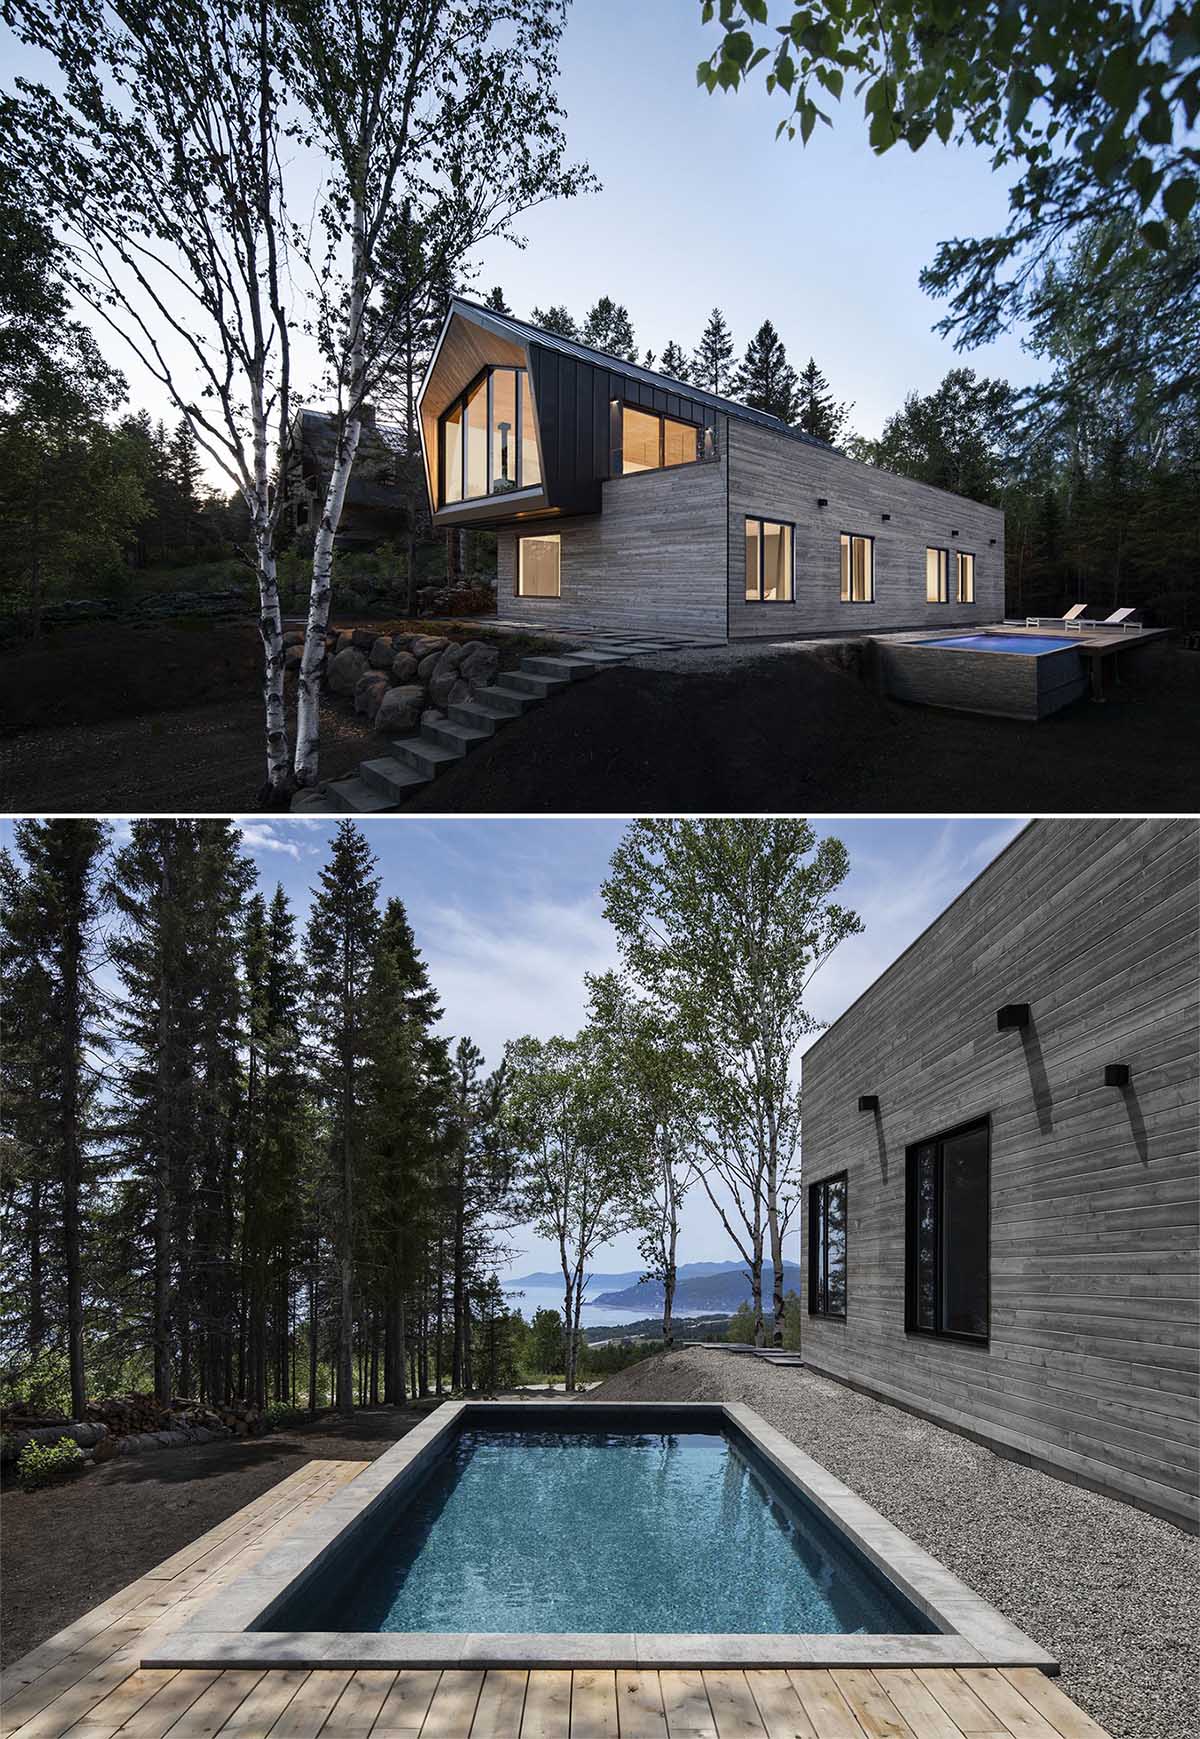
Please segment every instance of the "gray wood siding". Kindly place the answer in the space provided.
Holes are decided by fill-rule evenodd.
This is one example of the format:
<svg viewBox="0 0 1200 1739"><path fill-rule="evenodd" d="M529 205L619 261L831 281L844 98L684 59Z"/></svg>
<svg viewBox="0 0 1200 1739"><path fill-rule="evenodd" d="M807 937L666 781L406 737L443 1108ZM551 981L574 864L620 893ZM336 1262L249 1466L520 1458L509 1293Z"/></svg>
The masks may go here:
<svg viewBox="0 0 1200 1739"><path fill-rule="evenodd" d="M848 1171L848 1313L844 1322L804 1316L803 1352L813 1366L1195 1527L1197 1517L1198 1157L1198 828L1192 820L1037 820L821 1038L804 1057L804 1214L809 1183ZM990 1342L981 1346L905 1333L905 1158L908 1145L984 1115L991 1119ZM1024 1031L997 1032L995 1011L1009 1001L1031 1003L1031 1026ZM1110 1061L1131 1065L1129 1088L1105 1087L1102 1072ZM859 1093L879 1095L879 1114L857 1112Z"/></svg>
<svg viewBox="0 0 1200 1739"><path fill-rule="evenodd" d="M1004 615L1004 518L998 510L730 418L729 427L729 630L731 637L837 632L853 634L900 628L948 627L999 622ZM795 523L795 597L793 603L746 604L744 593L744 524L747 514ZM928 545L950 550L952 590L954 550L971 551L976 557L975 604L927 604L925 560ZM875 540L875 603L842 603L840 597L840 533L870 534ZM819 497L827 498L828 507L817 508Z"/></svg>
<svg viewBox="0 0 1200 1739"><path fill-rule="evenodd" d="M527 533L561 535L560 598L519 598L514 591L516 533L507 527L498 533L498 614L551 632L560 622L568 632L583 627L723 639L725 632L725 467L722 459L604 482L600 515L529 522Z"/></svg>

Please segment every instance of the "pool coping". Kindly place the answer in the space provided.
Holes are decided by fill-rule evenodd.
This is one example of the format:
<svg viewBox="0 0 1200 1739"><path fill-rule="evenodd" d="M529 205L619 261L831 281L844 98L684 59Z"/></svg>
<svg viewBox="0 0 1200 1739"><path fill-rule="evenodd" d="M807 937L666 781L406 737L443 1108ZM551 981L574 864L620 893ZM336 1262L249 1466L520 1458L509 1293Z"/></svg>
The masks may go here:
<svg viewBox="0 0 1200 1739"><path fill-rule="evenodd" d="M258 1563L209 1600L173 1633L153 1640L139 1663L144 1668L310 1667L317 1668L573 1667L662 1668L760 1666L836 1667L1025 1666L1056 1674L1059 1662L835 1477L744 1404L719 1402L603 1403L606 1411L644 1415L700 1412L729 1420L786 1482L792 1485L936 1626L936 1634L548 1634L540 1635L274 1631L250 1628L318 1571L349 1529L385 1502L397 1483L416 1479L465 1417L484 1419L499 1409L561 1423L577 1408L594 1418L596 1402L446 1402L308 1517Z"/></svg>

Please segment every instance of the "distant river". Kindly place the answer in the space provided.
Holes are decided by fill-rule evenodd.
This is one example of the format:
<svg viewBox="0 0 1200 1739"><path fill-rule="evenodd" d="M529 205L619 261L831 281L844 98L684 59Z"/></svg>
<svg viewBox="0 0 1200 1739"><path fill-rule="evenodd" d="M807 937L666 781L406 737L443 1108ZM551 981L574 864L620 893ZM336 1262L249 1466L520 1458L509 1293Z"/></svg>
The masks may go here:
<svg viewBox="0 0 1200 1739"><path fill-rule="evenodd" d="M581 1312L581 1327L615 1326L655 1316L657 1312L655 1307L636 1309L587 1304L586 1299ZM559 1289L528 1287L513 1290L506 1286L505 1290L511 1307L519 1309L526 1321L530 1321L538 1308L552 1308L562 1312L563 1294ZM675 1315L708 1315L712 1312L682 1311Z"/></svg>

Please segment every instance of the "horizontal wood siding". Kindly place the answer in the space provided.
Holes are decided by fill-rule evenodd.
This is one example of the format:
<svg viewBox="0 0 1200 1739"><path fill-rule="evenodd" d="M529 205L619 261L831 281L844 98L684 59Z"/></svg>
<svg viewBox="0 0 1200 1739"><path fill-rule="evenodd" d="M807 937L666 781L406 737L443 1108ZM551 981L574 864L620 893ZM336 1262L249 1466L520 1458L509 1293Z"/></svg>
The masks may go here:
<svg viewBox="0 0 1200 1739"><path fill-rule="evenodd" d="M928 626L932 629L999 622L1004 614L1004 521L1002 512L733 418L729 425L730 637L840 632L852 634ZM746 515L777 519L795 524L795 597L793 603L746 604L744 593L744 540ZM951 589L954 584L953 551L962 550L975 554L975 604L927 604L925 559L929 545L951 551ZM875 603L842 603L840 596L840 535L843 531L875 538Z"/></svg>
<svg viewBox="0 0 1200 1739"><path fill-rule="evenodd" d="M1194 1527L1197 1519L1197 1251L1200 1198L1198 1051L1197 825L1189 820L1036 821L806 1054L803 1065L805 1189L824 1175L848 1172L848 1312L844 1323L806 1316L802 1351L810 1364ZM985 1115L991 1119L990 1342L983 1347L904 1333L905 1151L911 1143ZM1024 1032L996 1030L996 1009L1028 1000L1032 1023ZM1102 1072L1111 1061L1131 1066L1129 1088L1105 1087ZM858 1112L858 1094L878 1094L879 1114Z"/></svg>
<svg viewBox="0 0 1200 1739"><path fill-rule="evenodd" d="M582 626L623 631L721 638L725 634L726 532L724 465L715 461L604 482L602 512L597 515L530 522L528 533L561 536L560 598L522 598L514 595L516 532L505 528L498 533L498 610L503 617L552 631L560 623L571 633Z"/></svg>

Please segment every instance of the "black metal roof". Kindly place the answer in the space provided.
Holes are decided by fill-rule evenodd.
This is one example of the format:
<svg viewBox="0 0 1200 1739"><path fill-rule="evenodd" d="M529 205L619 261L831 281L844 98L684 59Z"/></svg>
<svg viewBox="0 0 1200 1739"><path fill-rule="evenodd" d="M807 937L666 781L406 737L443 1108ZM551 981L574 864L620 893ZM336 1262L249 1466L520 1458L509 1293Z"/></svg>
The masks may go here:
<svg viewBox="0 0 1200 1739"><path fill-rule="evenodd" d="M499 329L507 329L520 340L531 340L582 361L602 364L609 370L653 387L669 390L737 418L764 426L780 434L827 451L832 450L827 443L787 424L782 419L732 400L716 395L688 382L680 381L627 360L596 349L459 296L453 296L450 305L450 314L460 307L474 315L481 315Z"/></svg>

